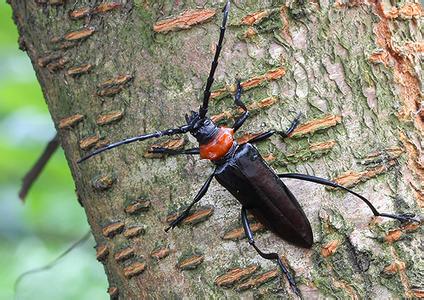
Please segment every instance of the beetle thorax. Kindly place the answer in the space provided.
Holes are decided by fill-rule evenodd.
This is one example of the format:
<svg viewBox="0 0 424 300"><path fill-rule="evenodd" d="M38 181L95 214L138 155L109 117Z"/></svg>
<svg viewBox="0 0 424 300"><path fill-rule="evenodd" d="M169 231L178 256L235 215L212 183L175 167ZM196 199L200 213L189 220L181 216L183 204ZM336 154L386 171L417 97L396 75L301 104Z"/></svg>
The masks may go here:
<svg viewBox="0 0 424 300"><path fill-rule="evenodd" d="M234 132L233 128L219 127L216 133L212 139L208 143L204 144L200 144L200 159L208 159L212 161L216 161L221 159L229 152L232 147L234 143L234 137L233 139Z"/></svg>
<svg viewBox="0 0 424 300"><path fill-rule="evenodd" d="M200 152L200 159L208 159L212 161L216 161L220 159L226 155L233 145L234 141L233 135L234 133L232 128L218 127L209 118L199 119L197 113L192 113L192 115L187 118L188 123L192 125L193 129L189 131L197 140L199 144Z"/></svg>

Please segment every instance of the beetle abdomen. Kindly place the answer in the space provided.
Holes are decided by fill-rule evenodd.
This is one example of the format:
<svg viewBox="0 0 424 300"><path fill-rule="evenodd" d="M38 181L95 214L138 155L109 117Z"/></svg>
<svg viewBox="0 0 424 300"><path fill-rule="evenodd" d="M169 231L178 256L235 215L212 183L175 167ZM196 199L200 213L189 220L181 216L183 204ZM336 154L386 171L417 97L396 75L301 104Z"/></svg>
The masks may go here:
<svg viewBox="0 0 424 300"><path fill-rule="evenodd" d="M216 178L220 184L224 186L241 204L254 214L255 217L266 227L285 240L301 247L310 248L313 242L313 237L310 224L304 212L294 196L270 167L266 163L255 148L250 144L244 144L239 146L233 158L224 163L217 171Z"/></svg>

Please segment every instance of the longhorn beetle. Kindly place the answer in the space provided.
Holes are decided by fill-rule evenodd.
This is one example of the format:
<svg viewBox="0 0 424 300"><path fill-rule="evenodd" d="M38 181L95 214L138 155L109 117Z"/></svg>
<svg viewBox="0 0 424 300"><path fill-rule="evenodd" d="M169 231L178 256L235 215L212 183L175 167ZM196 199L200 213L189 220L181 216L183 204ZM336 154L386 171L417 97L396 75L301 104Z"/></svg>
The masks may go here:
<svg viewBox="0 0 424 300"><path fill-rule="evenodd" d="M277 253L265 253L256 246L247 215L247 209L267 228L285 240L303 248L311 248L313 241L313 236L310 223L295 197L280 178L289 178L312 182L341 189L354 195L366 203L375 216L379 216L396 219L402 222L412 221L419 222L412 213L397 215L379 212L369 200L353 191L329 180L313 176L293 173L283 174L277 174L267 164L252 144L266 139L275 134L285 138L295 129L299 122L299 116L295 118L291 125L286 131L270 130L242 144L238 144L234 139L234 134L244 123L250 114L241 99L242 87L239 80L237 84L237 89L235 95L235 104L243 110L243 114L236 120L232 128L217 127L211 119L207 117L208 108L215 71L218 65L218 60L222 47L231 2L228 0L223 10L223 18L216 50L204 92L203 103L200 107L198 112L191 111L191 115L184 116L187 124L179 127L133 137L111 144L95 151L80 159L79 163L104 151L129 143L178 134L189 133L197 139L199 147L190 149L174 150L161 147L152 148L151 152L172 155L186 154L191 155L200 154L200 158L210 160L215 166L215 170L208 178L199 191L190 205L173 221L169 225L166 231L177 226L187 217L194 204L200 201L207 192L213 177L234 196L241 204L241 218L244 230L249 242L262 258L275 260L287 279L294 292L299 295L300 293L292 276L283 263Z"/></svg>

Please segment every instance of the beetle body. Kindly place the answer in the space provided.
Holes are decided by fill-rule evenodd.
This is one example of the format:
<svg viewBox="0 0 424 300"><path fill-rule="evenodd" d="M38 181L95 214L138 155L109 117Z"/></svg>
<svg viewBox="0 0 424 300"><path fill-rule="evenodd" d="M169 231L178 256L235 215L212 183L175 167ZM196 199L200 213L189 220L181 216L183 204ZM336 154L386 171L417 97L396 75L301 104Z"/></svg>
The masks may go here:
<svg viewBox="0 0 424 300"><path fill-rule="evenodd" d="M301 247L310 248L313 242L312 230L308 220L298 201L277 175L264 160L254 146L249 143L238 145L233 136L234 132L233 128L217 127L208 117L202 122L196 112L192 112L191 117L187 119L188 126L192 125L195 129L190 132L199 142L200 158L208 159L217 166L214 175L218 182L224 187L267 228L285 240Z"/></svg>
<svg viewBox="0 0 424 300"><path fill-rule="evenodd" d="M224 187L247 209L267 228L285 240L301 247L310 248L313 242L313 237L310 224L304 212L296 199L278 176L267 164L254 146L248 143L240 145L235 144L235 149L232 155L220 163L215 173L215 177L220 184Z"/></svg>

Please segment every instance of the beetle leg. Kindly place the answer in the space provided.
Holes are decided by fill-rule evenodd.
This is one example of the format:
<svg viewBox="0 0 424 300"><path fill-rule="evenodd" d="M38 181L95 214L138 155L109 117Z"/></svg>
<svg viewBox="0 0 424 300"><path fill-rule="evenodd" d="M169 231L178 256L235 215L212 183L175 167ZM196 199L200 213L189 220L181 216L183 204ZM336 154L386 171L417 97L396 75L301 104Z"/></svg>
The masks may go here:
<svg viewBox="0 0 424 300"><path fill-rule="evenodd" d="M243 90L241 84L240 80L237 80L237 90L235 96L235 104L243 109L244 112L243 113L235 122L233 126L233 129L235 133L241 126L242 126L249 116L249 113L246 106L245 105L241 100L241 95Z"/></svg>
<svg viewBox="0 0 424 300"><path fill-rule="evenodd" d="M214 173L210 175L206 182L203 185L197 194L192 202L184 211L184 212L179 215L175 220L171 222L167 228L165 229L166 233L169 229L174 228L186 218L187 218L194 204L195 204L200 201L207 191L213 178L214 178L215 172Z"/></svg>
<svg viewBox="0 0 424 300"><path fill-rule="evenodd" d="M293 277L292 276L281 260L278 254L276 253L265 253L260 250L256 245L254 240L253 233L250 227L249 221L247 217L247 209L244 207L242 207L241 216L243 226L245 233L245 234L248 238L248 240L249 244L253 246L260 256L266 259L271 260L276 260L281 270L285 275L292 289L296 294L296 295L300 296L300 291L297 287Z"/></svg>
<svg viewBox="0 0 424 300"><path fill-rule="evenodd" d="M247 141L249 143L253 143L262 141L267 139L276 133L280 135L283 139L289 136L294 130L297 126L298 126L301 115L302 114L298 114L296 118L292 121L289 128L285 131L270 130L259 135Z"/></svg>
<svg viewBox="0 0 424 300"><path fill-rule="evenodd" d="M415 219L415 215L409 213L397 215L384 213L380 213L371 203L370 201L363 196L347 188L329 180L322 178L309 175L293 173L288 173L286 174L278 174L278 177L283 178L289 178L302 180L316 183L328 186L335 188L339 188L350 193L354 195L366 203L371 210L375 216L387 217L388 218L396 219L402 222L416 222L420 223L420 219L416 218Z"/></svg>
<svg viewBox="0 0 424 300"><path fill-rule="evenodd" d="M262 141L267 139L277 132L275 130L271 130L266 132L265 132L247 141L249 143L253 143Z"/></svg>
<svg viewBox="0 0 424 300"><path fill-rule="evenodd" d="M199 154L200 152L199 148L193 148L187 149L177 150L161 147L154 147L147 152L157 154L176 155L180 155L181 154L192 155Z"/></svg>
<svg viewBox="0 0 424 300"><path fill-rule="evenodd" d="M302 113L299 113L296 117L291 123L289 128L285 131L277 131L277 132L281 137L285 138L289 136L295 129L299 124L300 122L300 118L302 117Z"/></svg>

